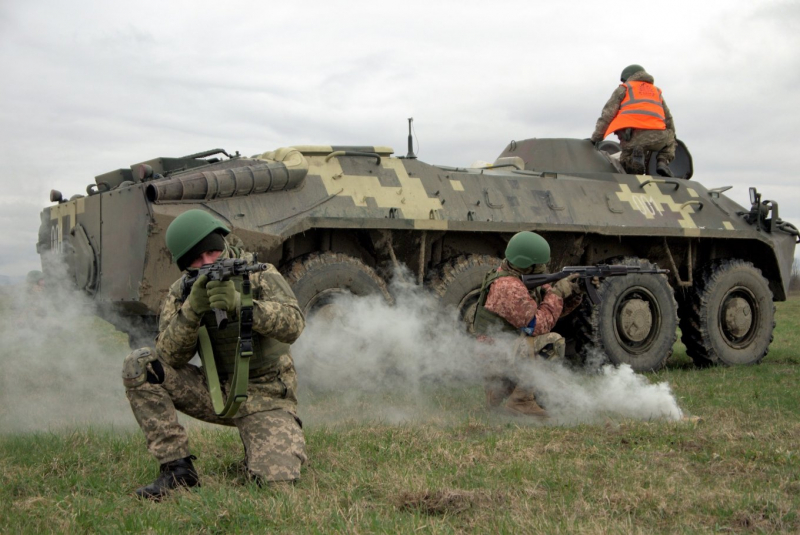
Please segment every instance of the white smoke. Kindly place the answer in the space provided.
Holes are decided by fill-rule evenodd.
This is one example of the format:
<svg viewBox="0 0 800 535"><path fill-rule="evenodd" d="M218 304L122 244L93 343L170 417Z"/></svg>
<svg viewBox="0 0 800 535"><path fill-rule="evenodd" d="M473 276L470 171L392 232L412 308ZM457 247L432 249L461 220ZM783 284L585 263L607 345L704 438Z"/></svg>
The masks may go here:
<svg viewBox="0 0 800 535"><path fill-rule="evenodd" d="M486 411L482 384L488 359L516 369L520 379L531 384L551 416L549 423L557 425L604 422L609 416L644 420L681 418L681 412L667 383L653 384L627 367L605 367L593 374L538 360L525 367L513 366L514 336L498 337L493 345L480 343L464 329L452 310L442 311L435 297L398 275L391 287L396 303L390 306L379 296L357 298L343 293L331 307L309 320L306 330L293 347L301 386L300 413L310 424L349 421L379 421L387 423L459 422L472 417L494 418L494 414ZM0 433L55 430L85 425L136 428L120 377L123 359L129 351L126 336L95 316L90 298L71 290L64 271L50 279L45 293L33 293L23 284L6 289L0 298Z"/></svg>
<svg viewBox="0 0 800 535"><path fill-rule="evenodd" d="M568 425L599 422L609 419L623 418L642 420L680 420L683 414L667 382L651 384L644 375L636 374L628 364L617 367L606 364L592 373L575 371L559 363L542 360L535 360L526 364L520 372L533 386L539 401L546 407L554 423Z"/></svg>
<svg viewBox="0 0 800 535"><path fill-rule="evenodd" d="M27 431L45 431L87 425L135 425L124 391L121 379L122 362L128 351L127 336L115 330L112 326L93 316L91 302L85 295L71 290L67 275L61 267L54 266L58 271L48 279L46 288L38 293L24 283L5 288L0 300L0 433Z"/></svg>
<svg viewBox="0 0 800 535"><path fill-rule="evenodd" d="M540 359L523 366L513 364L514 336L497 336L493 345L481 343L467 333L453 310L442 311L434 297L417 286L407 283L408 277L402 272L395 276L391 289L396 301L394 305L387 304L380 296L360 297L344 294L336 298L331 306L309 320L305 331L293 348L301 384L308 386L312 397L324 396L309 408L301 397L301 407L313 415L311 421L374 419L390 422L410 422L422 420L464 418L464 413L485 413L482 383L488 361L503 362L508 369L515 368L520 381L533 386L538 399L548 410L551 424L571 425L606 421L610 417L645 420L680 419L682 413L667 383L653 384L627 366L605 366L590 373ZM472 392L459 398L460 407L445 407L437 398L455 389ZM333 407L329 413L314 406L327 399Z"/></svg>

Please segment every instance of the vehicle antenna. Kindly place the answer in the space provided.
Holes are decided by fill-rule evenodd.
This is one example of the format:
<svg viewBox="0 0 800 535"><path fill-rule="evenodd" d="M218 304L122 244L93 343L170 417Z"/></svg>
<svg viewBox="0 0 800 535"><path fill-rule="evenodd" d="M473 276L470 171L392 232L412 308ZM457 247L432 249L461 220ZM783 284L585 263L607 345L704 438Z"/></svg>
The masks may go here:
<svg viewBox="0 0 800 535"><path fill-rule="evenodd" d="M417 157L413 151L413 145L412 128L413 118L408 118L409 125L408 146L408 153L406 156L407 159L416 159Z"/></svg>

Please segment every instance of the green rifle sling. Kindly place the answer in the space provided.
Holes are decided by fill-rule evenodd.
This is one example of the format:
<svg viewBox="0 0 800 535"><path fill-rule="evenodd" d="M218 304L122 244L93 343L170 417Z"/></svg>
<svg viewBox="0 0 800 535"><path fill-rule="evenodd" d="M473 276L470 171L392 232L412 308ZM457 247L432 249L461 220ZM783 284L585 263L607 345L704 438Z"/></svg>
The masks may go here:
<svg viewBox="0 0 800 535"><path fill-rule="evenodd" d="M235 416L239 407L247 398L247 390L249 379L249 359L253 355L252 344L252 320L253 300L249 278L246 274L242 279L241 305L239 311L239 325L240 331L238 340L233 374L231 379L229 396L225 400L221 387L217 367L209 334L206 326L201 326L198 337L199 341L199 352L206 378L215 413L222 418L231 418Z"/></svg>

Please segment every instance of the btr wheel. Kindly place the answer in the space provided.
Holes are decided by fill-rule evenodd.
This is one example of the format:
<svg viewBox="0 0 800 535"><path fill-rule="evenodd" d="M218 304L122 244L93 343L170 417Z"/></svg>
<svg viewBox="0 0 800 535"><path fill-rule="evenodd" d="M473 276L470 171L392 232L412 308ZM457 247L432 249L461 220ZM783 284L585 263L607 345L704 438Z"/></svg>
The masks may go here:
<svg viewBox="0 0 800 535"><path fill-rule="evenodd" d="M315 331L318 338L333 339L357 327L348 316L349 311L336 299L349 293L358 296L381 295L388 304L393 302L385 283L371 268L358 259L339 253L314 253L293 262L283 270L283 275L291 287L307 320L307 328ZM328 380L342 377L351 371L358 363L360 355L350 352L343 353L335 347L315 347L312 338L300 337L295 347L296 362L312 383L323 384Z"/></svg>
<svg viewBox="0 0 800 535"><path fill-rule="evenodd" d="M382 295L389 304L393 302L385 282L368 266L358 259L339 253L315 253L297 260L283 270L283 274L293 291L300 307L306 316L310 317L331 305L336 296L348 293L359 296L374 294Z"/></svg>
<svg viewBox="0 0 800 535"><path fill-rule="evenodd" d="M717 364L735 365L740 364L754 364L760 362L768 352L773 336L775 308L771 291L760 271L749 262L737 259L715 261L700 270L692 293L683 297L681 305L681 321L682 339L689 355L698 365Z"/></svg>
<svg viewBox="0 0 800 535"><path fill-rule="evenodd" d="M440 265L429 275L428 286L438 297L442 305L454 307L458 314L458 318L465 323L466 328L470 329L482 283L487 273L492 269L499 266L502 261L498 258L487 255L462 255Z"/></svg>
<svg viewBox="0 0 800 535"><path fill-rule="evenodd" d="M628 364L637 372L653 371L661 368L672 353L672 347L676 338L677 308L672 289L664 275L632 273L625 276L610 277L602 281L598 292L601 303L593 304L586 296L579 314L577 334L578 350L586 362L594 362L594 352L604 356L614 364ZM625 264L653 268L653 264L636 258L623 260Z"/></svg>

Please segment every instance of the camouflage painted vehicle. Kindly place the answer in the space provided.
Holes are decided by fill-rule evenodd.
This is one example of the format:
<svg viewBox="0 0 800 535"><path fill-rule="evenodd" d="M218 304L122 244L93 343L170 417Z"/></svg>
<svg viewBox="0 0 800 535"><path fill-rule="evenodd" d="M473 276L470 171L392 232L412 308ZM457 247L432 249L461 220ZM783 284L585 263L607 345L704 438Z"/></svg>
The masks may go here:
<svg viewBox="0 0 800 535"><path fill-rule="evenodd" d="M392 148L376 146L301 146L285 148L247 158L218 149L179 158L160 158L101 175L81 194L64 202L59 191L51 194L53 205L42 210L38 247L46 271L53 257L65 260L75 285L95 299L99 314L130 334L132 347L146 344L156 332L159 303L179 272L164 244L165 229L177 215L190 208L203 208L223 220L246 245L285 274L307 314L323 309L338 292L379 293L391 300L385 280L393 265L406 264L419 284L427 285L445 303L469 320L484 273L499 263L508 239L519 230L536 230L552 244L551 271L566 265L627 262L670 269L669 275L632 275L605 280L599 290L603 302L593 306L587 300L575 313L559 322L558 329L574 341L574 355L586 355L596 346L615 363L628 363L638 370L658 370L670 354L679 324L689 355L698 363L750 364L759 362L768 351L774 324L774 300L785 300L798 230L778 218L778 205L751 190L752 206L747 210L722 195L727 187L709 190L693 180L691 157L683 145L672 167L677 179L625 174L616 159L617 144L573 139L530 139L509 144L494 164L483 168L457 168L427 164L413 157L393 157Z"/></svg>

